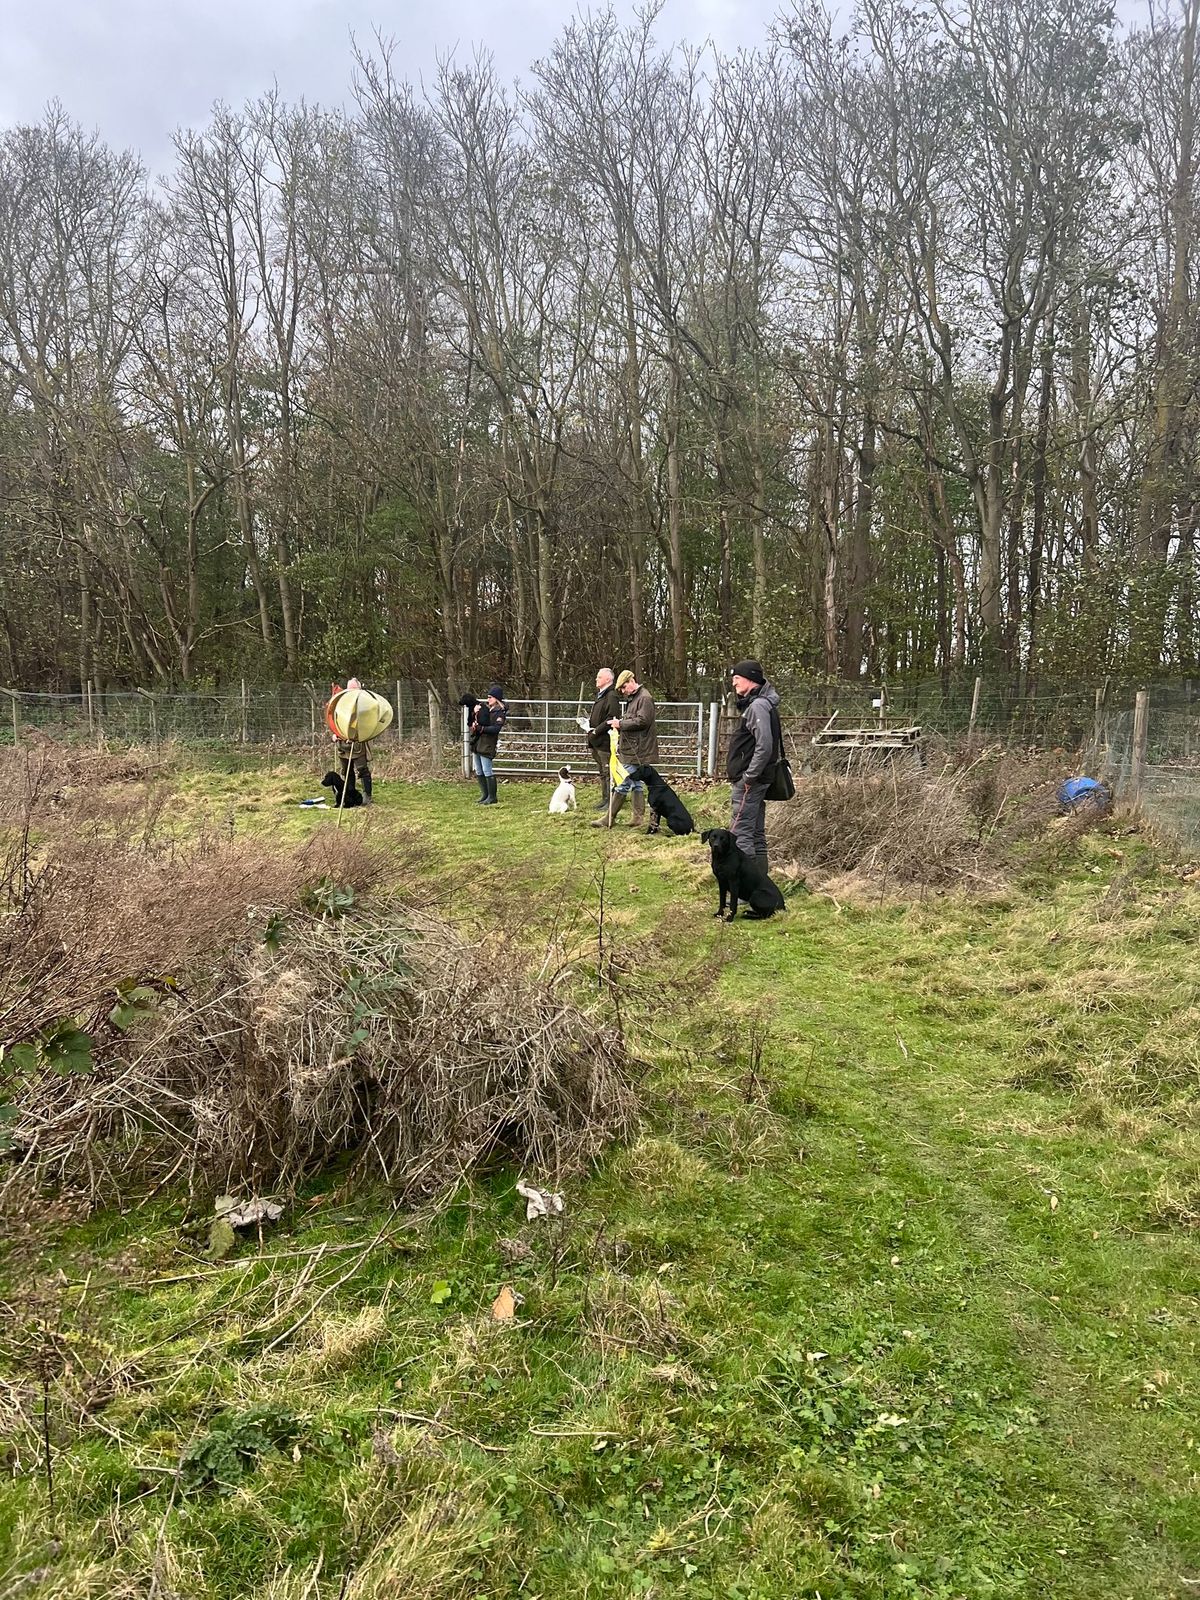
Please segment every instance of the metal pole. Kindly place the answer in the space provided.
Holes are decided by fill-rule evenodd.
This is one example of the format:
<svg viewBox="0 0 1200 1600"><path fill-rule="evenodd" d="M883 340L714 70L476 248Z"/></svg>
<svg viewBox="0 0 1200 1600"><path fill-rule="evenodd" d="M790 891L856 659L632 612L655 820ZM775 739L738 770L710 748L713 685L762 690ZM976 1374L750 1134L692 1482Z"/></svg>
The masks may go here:
<svg viewBox="0 0 1200 1600"><path fill-rule="evenodd" d="M707 764L707 773L710 778L715 777L717 756L718 738L719 700L715 699L710 702L709 714Z"/></svg>
<svg viewBox="0 0 1200 1600"><path fill-rule="evenodd" d="M704 728L703 724L704 710L702 702L697 702L696 757L696 775L699 779L703 774Z"/></svg>
<svg viewBox="0 0 1200 1600"><path fill-rule="evenodd" d="M547 699L543 702L544 710L544 768L549 771L550 716L549 707L550 703Z"/></svg>
<svg viewBox="0 0 1200 1600"><path fill-rule="evenodd" d="M461 720L461 753L463 778L469 778L471 773L471 756L469 738L469 718L467 706L462 706L460 710Z"/></svg>

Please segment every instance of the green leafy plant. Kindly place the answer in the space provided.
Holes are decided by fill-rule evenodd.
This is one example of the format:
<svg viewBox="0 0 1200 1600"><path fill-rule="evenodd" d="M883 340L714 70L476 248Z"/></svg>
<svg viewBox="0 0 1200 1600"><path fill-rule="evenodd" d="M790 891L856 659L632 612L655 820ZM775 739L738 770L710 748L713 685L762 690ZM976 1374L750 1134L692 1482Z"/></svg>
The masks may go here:
<svg viewBox="0 0 1200 1600"><path fill-rule="evenodd" d="M109 1020L116 1029L124 1033L139 1020L152 1014L157 1007L158 995L154 989L133 979L126 979L117 985L117 1000L109 1014Z"/></svg>
<svg viewBox="0 0 1200 1600"><path fill-rule="evenodd" d="M82 1074L92 1071L94 1067L92 1036L80 1028L73 1018L65 1017L58 1020L32 1040L6 1046L3 1055L3 1063L13 1076L33 1073L42 1067L64 1076Z"/></svg>
<svg viewBox="0 0 1200 1600"><path fill-rule="evenodd" d="M193 1443L183 1455L180 1465L180 1482L185 1491L194 1493L212 1490L222 1494L232 1493L243 1479L255 1470L261 1457L279 1451L296 1440L300 1431L300 1421L290 1410L263 1404L242 1413L224 1414L214 1420L207 1434Z"/></svg>
<svg viewBox="0 0 1200 1600"><path fill-rule="evenodd" d="M352 887L336 884L329 876L325 875L306 891L302 900L307 910L320 915L335 918L343 917L354 907L355 893Z"/></svg>

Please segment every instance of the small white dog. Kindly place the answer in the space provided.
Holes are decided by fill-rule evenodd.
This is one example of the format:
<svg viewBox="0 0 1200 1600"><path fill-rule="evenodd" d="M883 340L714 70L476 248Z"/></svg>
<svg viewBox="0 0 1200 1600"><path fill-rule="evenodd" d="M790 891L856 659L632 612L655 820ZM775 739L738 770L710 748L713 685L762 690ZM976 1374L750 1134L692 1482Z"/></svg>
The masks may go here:
<svg viewBox="0 0 1200 1600"><path fill-rule="evenodd" d="M573 809L577 809L576 793L569 766L564 766L559 773L559 782L551 797L548 810L550 814L564 814Z"/></svg>

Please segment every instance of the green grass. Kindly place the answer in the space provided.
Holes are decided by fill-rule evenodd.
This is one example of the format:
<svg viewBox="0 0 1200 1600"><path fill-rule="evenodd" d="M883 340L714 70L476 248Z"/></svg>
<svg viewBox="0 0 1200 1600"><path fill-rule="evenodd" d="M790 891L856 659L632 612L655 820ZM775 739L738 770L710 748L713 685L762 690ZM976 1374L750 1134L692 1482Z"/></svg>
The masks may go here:
<svg viewBox="0 0 1200 1600"><path fill-rule="evenodd" d="M1024 882L993 901L849 904L798 894L775 921L722 926L700 845L545 816L545 786L502 786L500 807L474 807L474 785L382 786L380 806L342 825L416 838L419 879L403 891L480 933L504 932L496 974L555 940L592 953L601 878L621 1013L645 1066L643 1135L569 1190L562 1223L526 1225L510 1171L472 1181L433 1217L388 1222L385 1196L341 1191L331 1174L266 1239L213 1268L186 1253L181 1209L164 1196L76 1227L45 1226L10 1250L3 1295L12 1307L0 1378L18 1384L51 1363L55 1512L30 1432L15 1424L0 1512L0 1591L41 1595L328 1596L720 1597L725 1600L855 1597L1182 1597L1200 1580L1200 1364L1196 1335L1200 1256L1185 1222L1200 1196L1196 1141L1197 892L1158 869L1137 838L1098 832L1053 871L1032 862ZM315 818L285 806L307 783L283 766L260 773L189 770L179 776L178 825L221 819L301 838ZM268 1440L219 1483L178 1462L225 1463L229 1439ZM489 1308L504 1283L524 1297L514 1325L494 1323ZM698 806L720 818L719 792Z"/></svg>

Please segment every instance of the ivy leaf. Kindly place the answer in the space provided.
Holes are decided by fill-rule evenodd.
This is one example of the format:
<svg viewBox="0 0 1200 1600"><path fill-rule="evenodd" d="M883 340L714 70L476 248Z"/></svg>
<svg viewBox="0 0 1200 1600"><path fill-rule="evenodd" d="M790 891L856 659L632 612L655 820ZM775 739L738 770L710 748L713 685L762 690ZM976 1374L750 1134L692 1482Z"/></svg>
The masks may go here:
<svg viewBox="0 0 1200 1600"><path fill-rule="evenodd" d="M436 1280L433 1284L429 1299L430 1304L436 1306L444 1304L452 1297L453 1289L449 1281L445 1280Z"/></svg>

